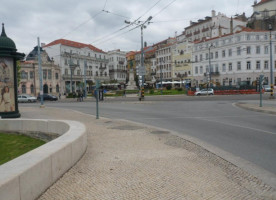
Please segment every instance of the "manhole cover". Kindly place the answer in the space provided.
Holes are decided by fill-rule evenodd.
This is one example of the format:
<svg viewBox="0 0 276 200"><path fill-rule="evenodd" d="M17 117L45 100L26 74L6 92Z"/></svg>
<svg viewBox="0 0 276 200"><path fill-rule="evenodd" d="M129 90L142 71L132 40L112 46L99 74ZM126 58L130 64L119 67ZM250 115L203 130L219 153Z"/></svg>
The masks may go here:
<svg viewBox="0 0 276 200"><path fill-rule="evenodd" d="M126 130L134 130L143 129L143 127L136 126L132 126L126 125L127 126L122 126L112 127L111 129Z"/></svg>
<svg viewBox="0 0 276 200"><path fill-rule="evenodd" d="M155 134L169 134L171 132L167 131L153 131L150 133Z"/></svg>

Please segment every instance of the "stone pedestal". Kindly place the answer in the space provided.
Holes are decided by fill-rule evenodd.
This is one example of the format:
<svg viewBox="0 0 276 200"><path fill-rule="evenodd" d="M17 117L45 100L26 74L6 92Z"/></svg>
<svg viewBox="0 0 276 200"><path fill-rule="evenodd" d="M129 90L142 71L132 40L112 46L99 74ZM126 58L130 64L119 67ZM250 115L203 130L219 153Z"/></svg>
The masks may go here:
<svg viewBox="0 0 276 200"><path fill-rule="evenodd" d="M136 90L137 89L135 80L134 79L134 74L132 68L129 73L129 82L126 84L128 84L126 88L128 90Z"/></svg>

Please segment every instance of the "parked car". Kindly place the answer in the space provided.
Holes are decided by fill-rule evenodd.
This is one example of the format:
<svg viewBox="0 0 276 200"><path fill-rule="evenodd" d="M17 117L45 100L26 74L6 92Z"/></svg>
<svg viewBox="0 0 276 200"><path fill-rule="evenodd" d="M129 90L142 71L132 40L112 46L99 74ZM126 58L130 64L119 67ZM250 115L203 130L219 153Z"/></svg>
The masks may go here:
<svg viewBox="0 0 276 200"><path fill-rule="evenodd" d="M265 92L271 92L271 86L269 85L264 85L263 88Z"/></svg>
<svg viewBox="0 0 276 200"><path fill-rule="evenodd" d="M208 95L206 94L210 95L214 95L214 90L211 88L210 87L207 91L207 89L203 89L196 92L195 93L196 96L204 95Z"/></svg>
<svg viewBox="0 0 276 200"><path fill-rule="evenodd" d="M57 101L58 99L58 97L54 95L48 94L43 94L43 100ZM39 100L40 102L41 96L40 98L40 93L37 98L37 100Z"/></svg>
<svg viewBox="0 0 276 200"><path fill-rule="evenodd" d="M37 100L35 97L27 94L23 94L25 95L18 95L18 101L19 103L32 102L36 102Z"/></svg>

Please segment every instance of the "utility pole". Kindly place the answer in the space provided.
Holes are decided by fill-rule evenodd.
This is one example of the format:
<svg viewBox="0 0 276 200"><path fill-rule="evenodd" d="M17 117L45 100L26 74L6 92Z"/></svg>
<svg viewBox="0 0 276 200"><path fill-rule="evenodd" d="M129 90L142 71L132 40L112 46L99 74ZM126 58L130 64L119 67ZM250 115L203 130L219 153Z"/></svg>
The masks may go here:
<svg viewBox="0 0 276 200"><path fill-rule="evenodd" d="M140 23L140 21L139 20L137 25L136 22L136 21L131 23L131 22L125 20L125 23L132 25L134 24L138 27L140 26L141 28L141 56L140 63L141 63L139 71L138 69L139 73L139 76L142 76L142 81L141 79L142 84L141 85L140 90L139 94L140 92L139 100L145 99L144 98L144 80L145 76L144 71L145 73L144 60L144 55L143 38L143 29L146 28L145 24L148 23L149 25L151 18L152 20L152 16L151 15L148 19L141 24Z"/></svg>
<svg viewBox="0 0 276 200"><path fill-rule="evenodd" d="M271 86L271 90L270 99L274 99L273 93L274 85L273 74L273 70L272 61L273 63L272 58L272 35L271 37L272 26L273 25L269 24L270 38L270 75L271 83L270 81Z"/></svg>
<svg viewBox="0 0 276 200"><path fill-rule="evenodd" d="M43 108L44 106L43 90L43 80L42 69L41 62L40 47L40 40L38 36L37 40L38 38L38 64L39 68L40 82L40 100L41 104L40 107Z"/></svg>
<svg viewBox="0 0 276 200"><path fill-rule="evenodd" d="M84 63L84 94L85 92L84 96L86 99L87 95L87 92L86 83L87 85L86 80L86 76L87 64L87 60L85 60Z"/></svg>
<svg viewBox="0 0 276 200"><path fill-rule="evenodd" d="M71 53L70 54L70 62L69 60L70 64L69 62L70 72L70 79L71 77L70 84L70 93L74 92L73 91L73 89L72 86L73 88L72 81L72 66L73 68L72 64Z"/></svg>

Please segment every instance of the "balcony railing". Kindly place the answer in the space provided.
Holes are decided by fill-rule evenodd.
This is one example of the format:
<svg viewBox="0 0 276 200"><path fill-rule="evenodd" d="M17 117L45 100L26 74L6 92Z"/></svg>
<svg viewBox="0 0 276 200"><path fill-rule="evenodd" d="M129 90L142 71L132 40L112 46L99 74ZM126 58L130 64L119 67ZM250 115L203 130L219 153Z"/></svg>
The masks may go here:
<svg viewBox="0 0 276 200"><path fill-rule="evenodd" d="M219 76L221 74L218 72L211 72L211 76ZM204 73L204 76L209 76L209 73Z"/></svg>

